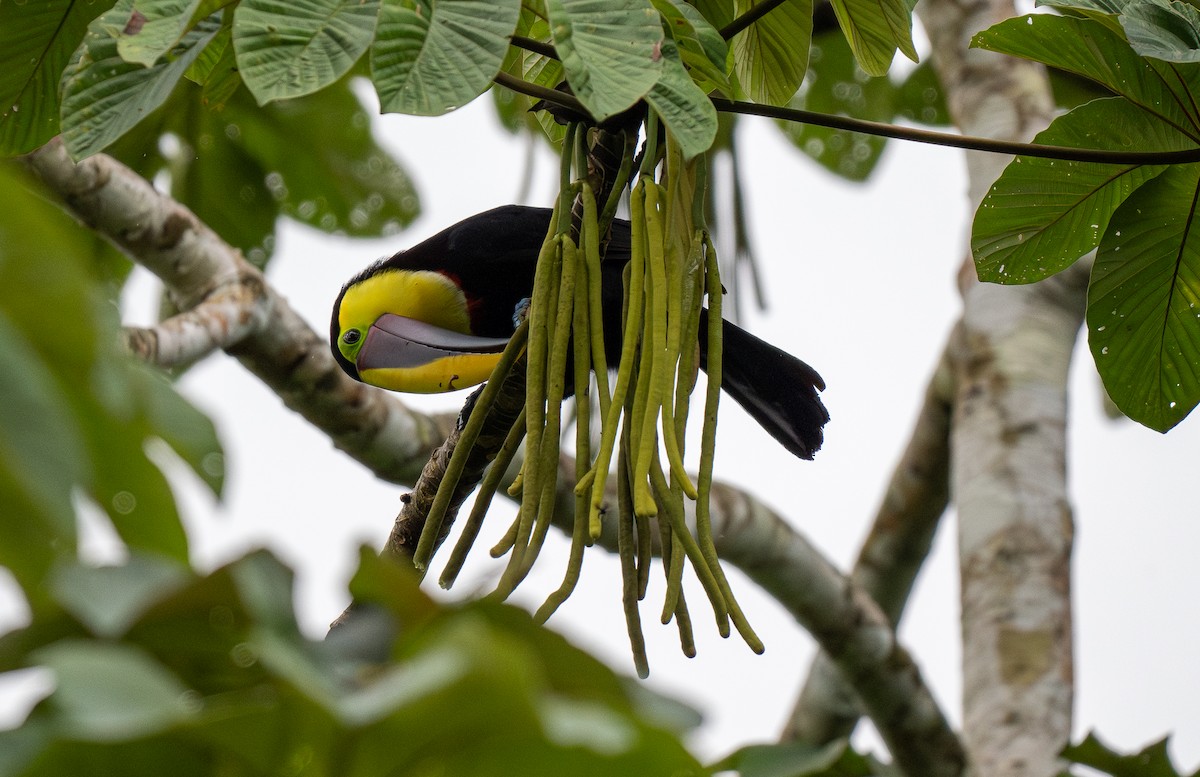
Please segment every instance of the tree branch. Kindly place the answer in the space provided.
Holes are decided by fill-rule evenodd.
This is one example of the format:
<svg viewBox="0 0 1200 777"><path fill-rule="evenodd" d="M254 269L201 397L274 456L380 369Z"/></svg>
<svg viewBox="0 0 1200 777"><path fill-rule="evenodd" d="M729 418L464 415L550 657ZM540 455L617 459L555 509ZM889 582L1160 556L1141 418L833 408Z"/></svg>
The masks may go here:
<svg viewBox="0 0 1200 777"><path fill-rule="evenodd" d="M735 565L781 604L814 637L859 698L884 739L897 765L911 777L959 777L965 773L966 759L961 744L947 722L910 655L898 643L887 615L862 587L842 574L784 518L750 494L727 483L713 484L711 514L715 544L721 560ZM558 490L554 522L562 531L570 533L574 508L573 460L564 456L560 463L560 481L568 485ZM604 511L603 528L598 544L614 553L617 548L616 510ZM694 526L694 503L686 502L687 520ZM615 486L608 489L607 502L615 504Z"/></svg>
<svg viewBox="0 0 1200 777"><path fill-rule="evenodd" d="M335 365L325 338L316 334L266 282L262 275L186 208L156 190L145 179L107 155L98 154L75 164L57 139L24 157L26 164L74 216L161 278L178 307L186 312L210 302L209 312L222 308L230 323L227 337L214 338L279 395L288 406L331 437L335 445L372 470L379 477L392 482L413 482L435 444L446 435L431 419L411 411L390 394L351 380ZM242 298L250 307L234 311L232 303ZM167 328L187 329L191 324L185 319ZM133 335L134 341L153 338ZM197 317L208 316L203 307Z"/></svg>
<svg viewBox="0 0 1200 777"><path fill-rule="evenodd" d="M1060 146L939 132L805 110L730 100L711 96L710 101L718 111L757 116L842 130L875 136L974 151L1080 162L1131 165L1164 165L1200 162L1200 147L1175 151L1133 152ZM574 95L534 84L502 72L494 78L494 83L587 116L586 110Z"/></svg>
<svg viewBox="0 0 1200 777"><path fill-rule="evenodd" d="M499 71L493 79L495 84L505 87L513 91L558 105L582 116L589 115L587 110L579 100L573 95L564 91L547 87L520 79L504 71Z"/></svg>
<svg viewBox="0 0 1200 777"><path fill-rule="evenodd" d="M954 379L949 346L943 352L933 372L909 442L894 471L850 577L852 581L878 604L894 629L898 624L916 577L927 556L937 527L949 501L950 426L954 389ZM861 705L829 656L824 651L815 658L782 738L818 744L849 736L862 714Z"/></svg>
<svg viewBox="0 0 1200 777"><path fill-rule="evenodd" d="M141 360L165 368L180 367L200 360L214 351L233 346L264 326L270 315L270 298L258 277L240 275L237 281L219 286L192 309L184 311L149 328L127 327L124 331L126 349Z"/></svg>
<svg viewBox="0 0 1200 777"><path fill-rule="evenodd" d="M730 23L719 30L719 34L727 41L785 2L787 0L764 0L743 14L733 19Z"/></svg>
<svg viewBox="0 0 1200 777"><path fill-rule="evenodd" d="M1132 152L1050 145L940 132L848 117L826 114L800 109L779 107L713 97L711 101L717 110L747 115L754 115L785 121L808 124L888 138L990 153L1018 155L1068 161L1136 165L1162 165L1200 162L1200 147L1180 151Z"/></svg>

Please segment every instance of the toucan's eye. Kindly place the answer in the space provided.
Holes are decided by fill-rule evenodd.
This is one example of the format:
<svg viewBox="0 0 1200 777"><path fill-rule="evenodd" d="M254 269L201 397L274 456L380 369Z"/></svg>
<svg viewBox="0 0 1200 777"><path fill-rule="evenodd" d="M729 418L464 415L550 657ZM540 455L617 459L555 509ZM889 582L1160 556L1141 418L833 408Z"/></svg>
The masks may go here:
<svg viewBox="0 0 1200 777"><path fill-rule="evenodd" d="M362 334L360 330L356 329L349 329L342 336L342 340L344 344L350 346L356 344L360 339Z"/></svg>

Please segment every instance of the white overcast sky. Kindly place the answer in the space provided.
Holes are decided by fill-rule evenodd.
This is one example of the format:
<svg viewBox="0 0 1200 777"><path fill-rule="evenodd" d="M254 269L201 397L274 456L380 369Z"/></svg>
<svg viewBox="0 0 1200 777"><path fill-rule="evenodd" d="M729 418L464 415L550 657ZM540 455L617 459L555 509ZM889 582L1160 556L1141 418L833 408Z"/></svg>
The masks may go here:
<svg viewBox="0 0 1200 777"><path fill-rule="evenodd" d="M771 307L765 316L749 315L742 325L817 367L829 386L823 397L832 415L824 448L814 462L799 462L779 447L727 400L723 406L715 475L758 493L844 568L852 561L908 434L927 379L961 306L953 282L963 254L969 220L962 152L892 142L871 183L855 186L835 179L790 147L768 120L743 119L738 133L751 222ZM1073 368L1069 473L1077 524L1074 576L1078 737L1092 729L1119 749L1132 750L1173 731L1176 760L1190 771L1200 759L1200 568L1192 560L1200 538L1195 466L1200 430L1194 417L1166 436L1102 417L1099 385L1086 348L1081 345ZM298 569L298 611L308 632L318 637L346 603L344 588L361 542L379 546L390 527L404 489L378 482L297 416L230 358L218 355L194 369L182 382L183 391L217 420L230 472L225 501L215 506L187 476L178 478L198 564L209 568L259 546L270 547ZM422 217L409 231L384 241L345 241L285 223L268 277L319 333L327 332L330 307L342 283L361 267L481 210L514 200L525 165L525 142L500 131L486 98L444 118L383 117L380 133L414 176L422 197ZM707 718L692 744L701 756L717 756L741 744L774 739L783 723L814 650L813 643L782 609L735 572L734 588L768 650L758 657L735 637L723 641L714 634L698 590L690 596L700 656L689 660L678 651L675 628L656 625L661 589L651 592L643 609L653 687L695 704ZM955 519L949 515L902 623L902 635L953 722L961 720ZM549 623L620 670L632 673L621 610L618 564L599 550L588 555L580 589ZM452 597L489 590L502 565L485 552L506 528L510 507L489 521ZM556 536L514 600L532 608L558 584L567 542ZM531 204L549 205L555 164L542 154ZM422 409L458 409L465 394L412 399ZM22 618L12 599L0 599L0 630ZM0 709L13 707L13 691L0 682ZM140 278L137 283L148 298L153 282Z"/></svg>

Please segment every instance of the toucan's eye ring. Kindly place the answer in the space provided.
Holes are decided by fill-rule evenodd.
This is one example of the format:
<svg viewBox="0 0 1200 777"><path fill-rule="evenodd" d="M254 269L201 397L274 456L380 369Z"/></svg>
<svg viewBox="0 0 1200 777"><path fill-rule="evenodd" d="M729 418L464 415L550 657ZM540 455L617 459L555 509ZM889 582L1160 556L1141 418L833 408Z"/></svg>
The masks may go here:
<svg viewBox="0 0 1200 777"><path fill-rule="evenodd" d="M345 345L355 345L361 338L362 332L357 329L351 329L342 334L342 340Z"/></svg>

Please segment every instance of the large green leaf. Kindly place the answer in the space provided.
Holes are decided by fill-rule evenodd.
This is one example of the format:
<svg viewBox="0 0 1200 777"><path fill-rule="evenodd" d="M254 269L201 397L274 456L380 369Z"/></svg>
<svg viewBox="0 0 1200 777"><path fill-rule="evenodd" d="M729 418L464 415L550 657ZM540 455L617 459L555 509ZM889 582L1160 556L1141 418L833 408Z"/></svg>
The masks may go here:
<svg viewBox="0 0 1200 777"><path fill-rule="evenodd" d="M754 101L778 106L786 105L800 87L807 69L812 32L813 0L787 0L733 38L734 70L743 89ZM750 0L736 0L735 9L739 15L750 10L755 3Z"/></svg>
<svg viewBox="0 0 1200 777"><path fill-rule="evenodd" d="M673 731L660 725L645 699L612 671L512 607L482 602L446 609L421 592L413 573L366 550L355 586L358 604L355 617L321 643L303 638L292 611L291 572L266 553L256 553L202 578L180 579L172 574L157 596L152 587L163 575L135 562L124 569L80 570L59 580L55 594L107 626L108 639L88 639L60 612L50 615L60 633L55 637L45 628L23 641L5 637L8 650L25 648L24 663L47 666L57 674L55 690L17 731L0 732L0 775L47 777L64 774L181 775L235 774L255 777L279 774L281 764L297 764L304 773L360 777L396 773L397 763L443 774L507 777L512 774L652 777L704 773ZM126 603L115 607L84 603L100 574L100 591L119 590Z"/></svg>
<svg viewBox="0 0 1200 777"><path fill-rule="evenodd" d="M1161 432L1176 426L1200 401L1200 232L1197 228L1197 200L1200 195L1200 164L1176 165L1136 189L1116 211L1098 250L1088 295L1087 319L1091 349L1108 394L1125 415Z"/></svg>
<svg viewBox="0 0 1200 777"><path fill-rule="evenodd" d="M1173 764L1168 750L1169 739L1165 738L1146 746L1140 752L1126 755L1116 752L1100 741L1094 733L1090 733L1083 741L1076 745L1071 745L1064 749L1062 756L1071 762L1086 766L1113 777L1181 777L1181 774ZM1197 777L1197 773L1192 773L1192 777Z"/></svg>
<svg viewBox="0 0 1200 777"><path fill-rule="evenodd" d="M727 0L693 0L693 4L715 29L720 29L733 22L734 4Z"/></svg>
<svg viewBox="0 0 1200 777"><path fill-rule="evenodd" d="M173 495L150 446L169 443L215 488L221 487L221 452L211 422L175 394L164 378L131 361L119 348L117 311L107 296L111 291L96 271L81 261L92 254L91 236L27 188L18 186L6 168L0 182L6 210L0 217L0 318L5 322L4 377L5 412L28 414L0 417L0 451L23 450L21 467L13 470L0 460L0 488L20 501L6 506L1 560L27 589L45 595L41 581L49 551L66 554L73 552L75 501L87 498L105 514L119 535L130 546L186 562L188 549ZM34 482L23 467L37 465ZM31 422L41 431L30 437Z"/></svg>
<svg viewBox="0 0 1200 777"><path fill-rule="evenodd" d="M222 28L185 74L187 79L202 86L200 103L206 107L216 111L222 110L229 99L243 83L237 63L235 50L232 41L232 15L225 15Z"/></svg>
<svg viewBox="0 0 1200 777"><path fill-rule="evenodd" d="M171 196L188 207L227 242L243 251L248 259L261 268L273 252L276 223L280 214L278 205L267 186L268 171L245 147L244 122L268 123L279 102L258 108L247 89L238 88L219 112L207 109L197 100L202 91L189 84L165 105L151 134L156 137L170 135L180 143L167 146L165 159L160 160L160 167L169 177ZM297 128L286 148L294 150L306 140L306 128ZM311 159L303 159L303 165L311 164ZM158 171L138 171L145 175Z"/></svg>
<svg viewBox="0 0 1200 777"><path fill-rule="evenodd" d="M1127 5L1138 0L1035 0L1035 7L1051 7L1061 9L1072 9L1094 18L1100 15L1114 17L1122 12Z"/></svg>
<svg viewBox="0 0 1200 777"><path fill-rule="evenodd" d="M138 365L97 363L96 372L107 372L108 387L100 390L109 396L85 394L74 397L77 413L81 419L89 454L94 466L94 478L88 485L88 493L99 508L105 512L120 538L131 548L164 555L181 562L187 562L187 540L171 488L158 464L147 455L146 445L157 436L144 415L147 383L166 380L164 376L148 374ZM208 431L213 445L217 445L215 431ZM106 358L119 359L116 353L105 353Z"/></svg>
<svg viewBox="0 0 1200 777"><path fill-rule="evenodd" d="M276 100L311 94L333 83L346 74L371 44L381 0L242 0L235 11L233 27L233 43L241 76L260 105Z"/></svg>
<svg viewBox="0 0 1200 777"><path fill-rule="evenodd" d="M1031 283L1059 272L1098 245L1114 211L1135 189L1164 170L1164 166L1086 163L1018 156L993 185L976 212L972 233L972 247L980 280L1002 283ZM1117 97L1090 102L1060 117L1035 138L1038 143L1073 147L1131 151L1168 151L1195 147L1195 142L1163 122Z"/></svg>
<svg viewBox="0 0 1200 777"><path fill-rule="evenodd" d="M662 16L664 25L669 31L678 48L679 57L683 64L706 91L717 89L727 93L731 90L726 70L728 59L728 45L720 34L695 7L681 0L652 0L654 6Z"/></svg>
<svg viewBox="0 0 1200 777"><path fill-rule="evenodd" d="M419 211L419 201L413 181L399 164L372 136L370 117L351 89L348 81L302 99L274 104L262 112L243 104L224 119L233 121L240 130L232 143L246 151L265 172L267 189L284 214L322 230L363 237L390 234L411 223Z"/></svg>
<svg viewBox="0 0 1200 777"><path fill-rule="evenodd" d="M354 94L348 78L313 95L257 106L246 89L235 89L220 111L206 109L197 98L208 91L188 83L155 115L114 146L112 153L145 176L167 175L172 196L185 204L227 241L243 250L251 261L261 267L272 254L277 217L284 214L323 231L358 236L390 234L409 224L420 209L414 184L399 162L373 139L370 117ZM177 142L159 145L158 138L166 135Z"/></svg>
<svg viewBox="0 0 1200 777"><path fill-rule="evenodd" d="M874 76L881 76L888 72L897 49L914 62L918 59L912 39L911 6L904 0L831 0L838 21L860 65L867 74Z"/></svg>
<svg viewBox="0 0 1200 777"><path fill-rule="evenodd" d="M1200 62L1200 10L1189 4L1172 0L1146 0L1138 3L1130 3L1120 17L1120 22L1133 49L1143 56L1151 57L1169 62L1186 63Z"/></svg>
<svg viewBox="0 0 1200 777"><path fill-rule="evenodd" d="M186 567L157 557L134 553L125 564L117 566L95 567L72 561L64 562L54 569L50 577L48 588L59 605L95 636L111 638L120 637L152 606L177 592L190 579Z"/></svg>
<svg viewBox="0 0 1200 777"><path fill-rule="evenodd" d="M103 644L87 641L63 641L34 653L33 659L53 670L56 681L56 691L52 699L60 736L83 741L108 742L155 733L182 722L195 715L197 706L185 695L186 687L146 653L132 646Z"/></svg>
<svg viewBox="0 0 1200 777"><path fill-rule="evenodd" d="M896 99L896 115L913 122L935 126L949 126L951 122L942 87L934 67L928 59L915 68L897 88ZM1097 94L1089 94L1088 99L1093 99ZM1078 102L1066 107L1074 107Z"/></svg>
<svg viewBox="0 0 1200 777"><path fill-rule="evenodd" d="M680 61L677 47L673 41L668 40L663 43L662 54L665 62L662 76L647 95L646 100L662 120L667 129L679 143L684 156L688 160L706 151L712 146L717 130L717 112L705 93L698 87Z"/></svg>
<svg viewBox="0 0 1200 777"><path fill-rule="evenodd" d="M151 67L162 57L167 55L181 40L194 23L214 12L227 3L222 0L135 0L132 17L118 38L118 52L125 61Z"/></svg>
<svg viewBox="0 0 1200 777"><path fill-rule="evenodd" d="M13 155L27 152L43 144L59 132L59 83L62 71L82 39L89 23L112 5L112 1L87 3L76 0L40 0L36 2L0 2L0 155Z"/></svg>
<svg viewBox="0 0 1200 777"><path fill-rule="evenodd" d="M549 88L555 88L563 82L565 77L561 62L557 59L513 47L511 55L507 58L504 66L505 72L523 80ZM548 111L542 110L529 112L530 101L521 96L521 117L525 120L532 118L543 135L556 149L560 148L565 136L565 126L558 123ZM523 7L517 33L533 39L546 42L550 41L549 23L542 14L537 13L526 4Z"/></svg>
<svg viewBox="0 0 1200 777"><path fill-rule="evenodd" d="M90 462L84 457L81 432L62 391L40 356L0 310L0 395L5 398L0 404L0 466L5 480L33 510L23 516L9 514L8 519L0 522L0 564L26 566L25 554L46 561L46 555L27 541L35 533L20 525L21 520L31 524L46 523L49 530L40 533L51 536L71 537L73 509L69 489L62 488L64 482L80 482L88 477ZM7 261L0 252L0 262Z"/></svg>
<svg viewBox="0 0 1200 777"><path fill-rule="evenodd" d="M814 37L810 78L789 104L793 107L834 115L845 115L882 122L890 121L895 115L896 89L887 77L869 77L859 68L844 36L836 30ZM874 169L886 142L884 138L832 129L804 123L780 122L780 128L796 147L834 173L851 180L864 181Z"/></svg>
<svg viewBox="0 0 1200 777"><path fill-rule="evenodd" d="M212 18L202 21L184 36L168 57L162 58L151 67L125 62L118 53L118 38L132 16L133 0L121 0L114 8L92 21L81 45L63 74L62 133L67 147L76 159L101 151L165 102L184 73L220 28L219 20Z"/></svg>
<svg viewBox="0 0 1200 777"><path fill-rule="evenodd" d="M799 742L767 745L750 745L739 749L713 766L711 770L736 772L740 777L887 777L900 774L897 770L882 765L873 758L855 752L845 740L836 740L825 745L819 746Z"/></svg>
<svg viewBox="0 0 1200 777"><path fill-rule="evenodd" d="M465 105L486 90L501 67L520 13L520 0L385 0L371 54L371 71L383 111L419 115L440 115Z"/></svg>
<svg viewBox="0 0 1200 777"><path fill-rule="evenodd" d="M1180 73L1168 79L1152 63L1134 52L1120 34L1102 24L1088 19L1035 14L1004 21L976 35L971 45L1036 61L1095 81L1190 137L1200 139L1200 114L1184 92L1177 92ZM1196 66L1187 66L1194 73Z"/></svg>
<svg viewBox="0 0 1200 777"><path fill-rule="evenodd" d="M602 121L629 108L647 94L660 77L663 67L661 48L664 37L659 15L647 0L547 0L546 4L553 41L570 85L574 93L597 121Z"/></svg>

